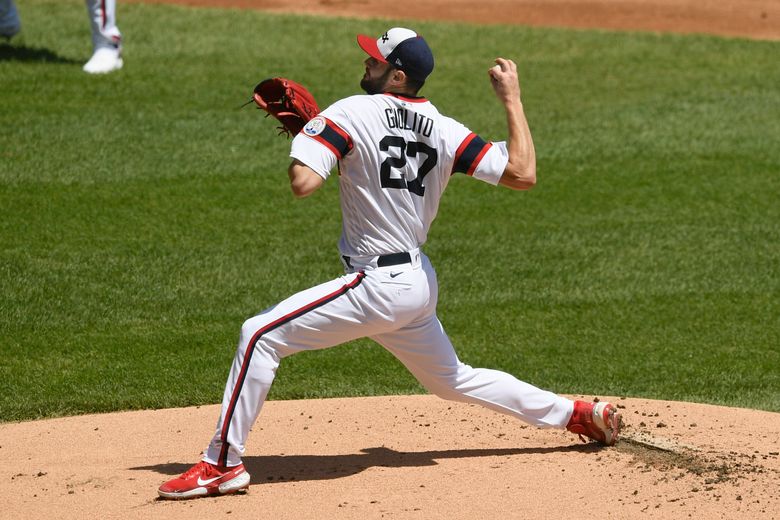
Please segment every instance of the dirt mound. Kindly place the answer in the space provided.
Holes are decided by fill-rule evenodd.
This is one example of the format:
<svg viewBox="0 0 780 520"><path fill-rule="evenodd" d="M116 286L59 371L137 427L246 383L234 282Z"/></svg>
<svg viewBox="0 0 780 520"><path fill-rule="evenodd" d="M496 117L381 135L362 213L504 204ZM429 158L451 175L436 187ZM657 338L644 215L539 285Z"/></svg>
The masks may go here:
<svg viewBox="0 0 780 520"><path fill-rule="evenodd" d="M245 462L253 480L247 494L179 502L157 501L155 488L194 463L213 432L220 406L96 415L0 425L0 489L8 518L225 518L358 518L575 518L585 509L610 518L774 518L780 510L777 485L780 475L780 414L696 404L616 398L626 420L625 437L612 449L581 443L575 435L555 430L540 430L479 407L443 401L432 395L268 402L249 440Z"/></svg>

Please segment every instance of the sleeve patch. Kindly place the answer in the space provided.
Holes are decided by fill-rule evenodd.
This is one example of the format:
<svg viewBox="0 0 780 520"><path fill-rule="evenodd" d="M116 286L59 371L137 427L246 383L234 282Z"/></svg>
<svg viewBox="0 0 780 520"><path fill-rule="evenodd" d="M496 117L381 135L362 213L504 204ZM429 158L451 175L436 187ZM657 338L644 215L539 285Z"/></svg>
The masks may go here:
<svg viewBox="0 0 780 520"><path fill-rule="evenodd" d="M353 142L350 136L342 129L332 121L322 116L317 116L309 122L304 130L304 134L327 147L340 160L352 150L353 146Z"/></svg>
<svg viewBox="0 0 780 520"><path fill-rule="evenodd" d="M492 145L492 143L486 142L475 133L471 133L461 144L456 152L452 174L457 173L464 173L470 176L474 173L479 163Z"/></svg>

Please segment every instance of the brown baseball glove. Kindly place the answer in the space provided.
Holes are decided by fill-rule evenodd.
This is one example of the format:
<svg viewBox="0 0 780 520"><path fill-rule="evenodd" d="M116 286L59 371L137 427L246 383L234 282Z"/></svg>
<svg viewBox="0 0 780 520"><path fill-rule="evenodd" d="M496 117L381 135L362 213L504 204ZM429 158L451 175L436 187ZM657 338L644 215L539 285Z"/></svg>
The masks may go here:
<svg viewBox="0 0 780 520"><path fill-rule="evenodd" d="M319 108L312 94L303 86L291 80L280 77L266 79L254 87L253 99L260 109L264 110L270 115L276 118L281 124L279 134L296 136L308 121L319 113Z"/></svg>

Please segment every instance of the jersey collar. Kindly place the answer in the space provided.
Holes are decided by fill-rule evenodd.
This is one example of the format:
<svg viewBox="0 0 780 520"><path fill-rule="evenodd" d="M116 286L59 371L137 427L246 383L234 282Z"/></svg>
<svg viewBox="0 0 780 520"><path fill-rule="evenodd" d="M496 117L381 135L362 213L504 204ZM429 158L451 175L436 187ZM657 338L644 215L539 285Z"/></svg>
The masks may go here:
<svg viewBox="0 0 780 520"><path fill-rule="evenodd" d="M401 100L414 103L421 103L428 102L427 98L415 96L411 96L388 92L382 94L389 96L394 97Z"/></svg>

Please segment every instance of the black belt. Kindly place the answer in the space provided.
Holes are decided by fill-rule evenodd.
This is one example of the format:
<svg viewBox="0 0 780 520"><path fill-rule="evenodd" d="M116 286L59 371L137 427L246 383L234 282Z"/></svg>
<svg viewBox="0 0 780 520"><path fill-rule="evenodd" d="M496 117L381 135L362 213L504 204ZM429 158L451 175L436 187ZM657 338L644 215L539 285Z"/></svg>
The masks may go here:
<svg viewBox="0 0 780 520"><path fill-rule="evenodd" d="M409 252L404 252L400 253L397 253L382 255L377 258L377 267L384 267L408 263L411 263L411 256ZM349 256L342 256L348 267L352 267Z"/></svg>

